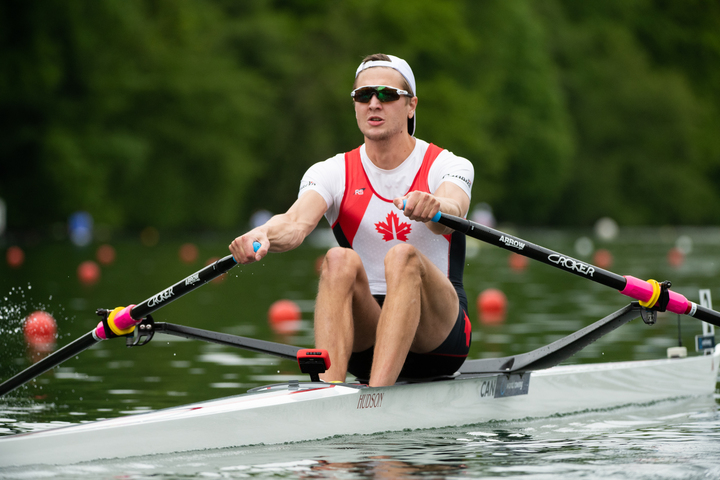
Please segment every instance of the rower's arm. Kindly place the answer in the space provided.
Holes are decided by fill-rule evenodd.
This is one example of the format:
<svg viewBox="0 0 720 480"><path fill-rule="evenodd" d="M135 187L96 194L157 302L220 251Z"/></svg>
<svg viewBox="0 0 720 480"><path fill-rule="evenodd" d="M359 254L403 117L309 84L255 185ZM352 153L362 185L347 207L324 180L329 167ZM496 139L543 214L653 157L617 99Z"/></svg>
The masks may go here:
<svg viewBox="0 0 720 480"><path fill-rule="evenodd" d="M235 259L240 263L244 264L260 260L269 252L284 252L295 248L301 244L317 225L327 209L327 205L321 195L313 191L309 191L301 196L290 208L286 213L273 216L269 221L237 238L230 244L229 248ZM257 242L261 244L260 248L254 253L253 242Z"/></svg>

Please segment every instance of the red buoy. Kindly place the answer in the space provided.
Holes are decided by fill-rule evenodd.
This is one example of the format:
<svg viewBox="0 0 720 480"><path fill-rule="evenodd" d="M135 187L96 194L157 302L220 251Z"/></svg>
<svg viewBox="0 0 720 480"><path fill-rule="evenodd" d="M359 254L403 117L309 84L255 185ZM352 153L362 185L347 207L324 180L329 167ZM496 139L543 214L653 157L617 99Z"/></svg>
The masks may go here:
<svg viewBox="0 0 720 480"><path fill-rule="evenodd" d="M97 248L96 257L99 263L106 266L110 265L114 263L116 256L115 248L108 244L104 244Z"/></svg>
<svg viewBox="0 0 720 480"><path fill-rule="evenodd" d="M301 312L300 308L295 302L285 299L276 301L272 304L268 312L268 319L271 327L276 333L283 334L291 334L296 332L300 329Z"/></svg>
<svg viewBox="0 0 720 480"><path fill-rule="evenodd" d="M187 264L193 263L197 260L199 252L197 246L192 243L185 243L180 247L179 252L179 257L181 261Z"/></svg>
<svg viewBox="0 0 720 480"><path fill-rule="evenodd" d="M480 322L483 324L493 324L502 323L505 319L507 311L507 298L503 292L494 288L489 288L480 293L477 298L477 306Z"/></svg>
<svg viewBox="0 0 720 480"><path fill-rule="evenodd" d="M611 268L613 261L613 256L608 250L604 249L599 249L594 253L593 260L593 264L601 268L606 269Z"/></svg>
<svg viewBox="0 0 720 480"><path fill-rule="evenodd" d="M511 269L518 272L523 271L527 268L529 261L527 257L514 252L509 255L508 260L509 265Z"/></svg>
<svg viewBox="0 0 720 480"><path fill-rule="evenodd" d="M20 267L24 263L25 255L23 251L20 247L16 246L12 246L7 249L6 255L6 259L7 263L11 268L16 269Z"/></svg>
<svg viewBox="0 0 720 480"><path fill-rule="evenodd" d="M53 349L57 336L57 326L53 317L45 311L35 311L28 316L25 320L24 327L24 335L27 343L36 350L41 351L49 351Z"/></svg>
<svg viewBox="0 0 720 480"><path fill-rule="evenodd" d="M93 285L99 281L101 273L100 268L97 263L91 260L82 262L78 267L77 272L78 278L82 284L89 286Z"/></svg>
<svg viewBox="0 0 720 480"><path fill-rule="evenodd" d="M670 266L675 268L679 268L684 262L685 256L679 248L675 247L668 252L667 256L667 260Z"/></svg>

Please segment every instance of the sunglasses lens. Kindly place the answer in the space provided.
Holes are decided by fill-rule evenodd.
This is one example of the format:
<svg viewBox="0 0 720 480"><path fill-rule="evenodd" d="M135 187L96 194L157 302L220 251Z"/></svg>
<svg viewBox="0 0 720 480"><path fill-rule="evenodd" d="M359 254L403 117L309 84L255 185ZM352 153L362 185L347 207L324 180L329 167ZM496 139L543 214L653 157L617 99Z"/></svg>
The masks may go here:
<svg viewBox="0 0 720 480"><path fill-rule="evenodd" d="M377 91L373 88L368 87L366 88L362 88L355 91L354 100L361 103L367 103L371 101L372 97Z"/></svg>
<svg viewBox="0 0 720 480"><path fill-rule="evenodd" d="M398 100L400 96L397 91L397 90L386 87L378 87L377 92L378 98L380 102L389 102Z"/></svg>
<svg viewBox="0 0 720 480"><path fill-rule="evenodd" d="M355 90L353 99L357 102L364 103L369 103L371 100L373 95L376 95L379 101L383 103L395 101L399 99L400 95L396 89L389 87L379 86L381 87L365 87Z"/></svg>

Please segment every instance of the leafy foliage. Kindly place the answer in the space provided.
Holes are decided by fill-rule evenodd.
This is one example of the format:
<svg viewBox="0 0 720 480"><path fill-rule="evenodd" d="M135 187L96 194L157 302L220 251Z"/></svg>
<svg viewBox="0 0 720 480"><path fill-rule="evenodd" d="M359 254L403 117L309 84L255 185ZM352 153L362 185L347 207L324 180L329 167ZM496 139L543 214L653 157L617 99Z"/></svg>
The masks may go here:
<svg viewBox="0 0 720 480"><path fill-rule="evenodd" d="M98 222L121 228L146 226L189 228L240 226L255 208L284 211L296 198L299 179L311 164L361 144L349 95L356 66L367 53L385 52L402 56L413 66L418 84L418 136L472 160L476 170L473 202L490 202L500 220L529 224L588 225L605 215L626 224L717 223L720 209L720 23L720 7L716 1L608 0L601 2L506 0L436 2L430 0L366 1L197 0L47 1L7 0L0 5L0 159L0 196L7 202L10 228L32 228L64 220L73 210L89 210Z"/></svg>

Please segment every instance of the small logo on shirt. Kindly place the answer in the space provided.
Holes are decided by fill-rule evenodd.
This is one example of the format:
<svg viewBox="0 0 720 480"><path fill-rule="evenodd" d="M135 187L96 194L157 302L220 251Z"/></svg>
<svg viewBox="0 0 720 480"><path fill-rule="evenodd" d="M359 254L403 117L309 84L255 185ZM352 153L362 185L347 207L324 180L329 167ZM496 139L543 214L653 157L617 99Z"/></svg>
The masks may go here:
<svg viewBox="0 0 720 480"><path fill-rule="evenodd" d="M386 218L386 222L381 222L375 223L376 230L380 233L386 242L396 239L405 242L408 240L408 236L411 231L411 224L404 222L399 222L399 216L394 212L390 212Z"/></svg>
<svg viewBox="0 0 720 480"><path fill-rule="evenodd" d="M467 178L464 177L456 174L447 174L442 177L443 180L449 177L452 178L456 178L465 183L468 187L472 187L472 182Z"/></svg>
<svg viewBox="0 0 720 480"><path fill-rule="evenodd" d="M301 183L300 190L301 191L308 187L315 186L317 185L315 181L310 180L304 183Z"/></svg>
<svg viewBox="0 0 720 480"><path fill-rule="evenodd" d="M356 195L364 195L365 188L358 188L360 189L356 189L354 193Z"/></svg>

